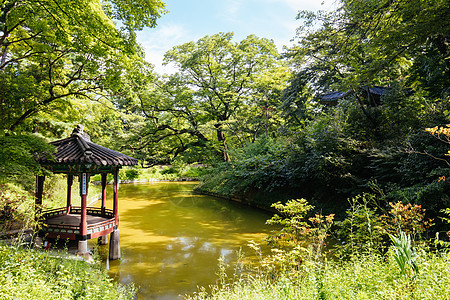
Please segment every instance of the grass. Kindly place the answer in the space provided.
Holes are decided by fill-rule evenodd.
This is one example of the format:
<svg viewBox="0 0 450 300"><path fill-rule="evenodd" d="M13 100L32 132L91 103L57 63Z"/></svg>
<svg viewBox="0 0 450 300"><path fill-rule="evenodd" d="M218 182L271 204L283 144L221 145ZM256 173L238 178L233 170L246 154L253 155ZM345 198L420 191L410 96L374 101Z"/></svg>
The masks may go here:
<svg viewBox="0 0 450 300"><path fill-rule="evenodd" d="M307 218L307 212L313 208L303 199L289 201L285 204L277 203L275 207L279 213L269 220L268 224L278 224L284 226L271 235L272 254L263 256L260 247L253 242L248 245L256 251L260 260L256 263L243 263L239 261L236 265L234 275L230 278L223 262L219 259L218 284L207 289L202 287L196 294L186 296L187 299L197 300L210 299L222 300L247 299L350 299L354 300L369 299L438 299L450 299L450 267L450 248L443 247L440 251L428 249L431 241L419 243L415 246L410 236L402 231L390 237L393 243L383 245L387 247L369 247L359 251L354 250L342 259L339 249L335 247L333 252L336 256L327 255L333 248L324 251L324 239L330 232L333 215L324 217L319 215ZM355 230L367 224L355 220ZM358 242L367 243L365 238ZM303 244L305 238L309 241Z"/></svg>
<svg viewBox="0 0 450 300"><path fill-rule="evenodd" d="M12 240L0 241L0 299L134 299L135 292L133 286L127 287L118 284L113 281L99 263L91 263L71 257L64 251L58 253L43 251L39 249L31 249L27 246L20 246L19 241L14 246L3 244ZM7 230L34 227L34 197L32 193L14 184L0 185L0 230ZM62 207L66 205L66 198L67 188L65 176L56 175L47 177L45 182L43 203L46 208ZM79 205L80 199L78 189L78 183L75 179L72 191L74 205ZM100 187L90 186L89 192L90 198L100 191Z"/></svg>
<svg viewBox="0 0 450 300"><path fill-rule="evenodd" d="M450 267L450 253L430 253L423 251L417 254L417 263L421 271L413 278L402 275L392 253L385 257L374 255L355 255L351 260L343 261L325 261L320 264L313 264L303 263L296 276L287 276L280 274L274 276L262 269L241 276L235 281L212 287L208 292L204 287L197 293L185 298L198 300L205 299L229 300L248 299L352 299L356 300L367 299L450 299Z"/></svg>
<svg viewBox="0 0 450 300"><path fill-rule="evenodd" d="M60 253L61 256L56 256L51 252L46 252L15 246L0 245L0 299L133 299L134 295L134 288L122 286L114 282L101 267L98 263L89 263L83 260L69 259L66 254Z"/></svg>

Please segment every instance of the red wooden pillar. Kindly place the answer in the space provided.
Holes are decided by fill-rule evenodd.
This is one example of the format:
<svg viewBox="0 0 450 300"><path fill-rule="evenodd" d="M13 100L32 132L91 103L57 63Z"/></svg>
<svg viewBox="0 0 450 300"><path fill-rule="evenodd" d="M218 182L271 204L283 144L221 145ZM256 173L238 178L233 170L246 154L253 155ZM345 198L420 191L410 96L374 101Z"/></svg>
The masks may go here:
<svg viewBox="0 0 450 300"><path fill-rule="evenodd" d="M113 203L113 210L115 222L116 227L117 226L119 221L118 216L118 191L119 187L118 168L116 168L113 174L114 178L114 182L113 193L114 193L113 198L114 198Z"/></svg>
<svg viewBox="0 0 450 300"><path fill-rule="evenodd" d="M43 189L45 177L43 176L38 176L40 175L36 176L36 181L35 200L35 217L37 220L40 216L42 209Z"/></svg>
<svg viewBox="0 0 450 300"><path fill-rule="evenodd" d="M81 238L78 242L78 255L81 255L87 257L89 256L87 245L87 238L88 240L87 231L87 199L88 189L89 175L85 173L80 173L80 189L81 203L80 226L80 232Z"/></svg>
<svg viewBox="0 0 450 300"><path fill-rule="evenodd" d="M101 212L103 216L105 214L106 204L106 191L107 179L107 175L106 173L102 173L101 176L102 191L102 195Z"/></svg>
<svg viewBox="0 0 450 300"><path fill-rule="evenodd" d="M81 174L80 183L81 204L81 212L80 229L80 233L83 237L87 235L87 201L88 181L88 176L85 172Z"/></svg>
<svg viewBox="0 0 450 300"><path fill-rule="evenodd" d="M71 175L69 174L67 178L67 214L70 214L72 205L71 202L71 190L73 182L73 175Z"/></svg>
<svg viewBox="0 0 450 300"><path fill-rule="evenodd" d="M119 168L116 168L113 173L114 179L114 188L113 186L114 196L113 208L115 223L114 230L110 235L109 255L109 259L112 260L118 259L121 257L120 244L120 235L118 227L118 197L119 181L118 174Z"/></svg>

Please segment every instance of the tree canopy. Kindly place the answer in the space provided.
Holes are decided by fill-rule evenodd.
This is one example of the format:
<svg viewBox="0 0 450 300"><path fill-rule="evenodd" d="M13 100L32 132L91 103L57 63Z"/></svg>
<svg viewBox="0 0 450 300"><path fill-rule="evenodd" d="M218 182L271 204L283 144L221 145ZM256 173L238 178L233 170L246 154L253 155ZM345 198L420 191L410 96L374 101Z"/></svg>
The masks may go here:
<svg viewBox="0 0 450 300"><path fill-rule="evenodd" d="M221 33L210 36L206 36L195 42L190 42L175 47L166 53L165 62L175 64L179 71L175 74L160 80L156 86L150 87L141 103L142 110L148 120L144 129L139 136L143 145L158 143L158 147L164 148L162 141L170 141L171 145L164 154L176 156L181 153L191 151L197 147L216 148L224 161L229 161L227 135L234 139L245 139L262 132L261 128L263 124L261 115L266 113L264 107L277 108L277 97L285 87L289 74L288 69L277 60L278 54L273 41L251 35L239 42L232 42L233 33ZM259 113L259 121L255 120Z"/></svg>
<svg viewBox="0 0 450 300"><path fill-rule="evenodd" d="M150 67L144 60L142 48L136 43L134 31L141 29L145 26L155 26L157 18L166 11L164 3L158 0L137 1L115 0L108 1L92 0L71 1L67 0L5 0L0 3L0 134L3 146L7 147L16 141L26 149L36 148L37 143L36 139L15 137L25 133L41 131L45 135L61 131L61 124L80 121L86 117L80 115L89 113L89 101L99 102L112 108L118 107L113 101L115 96L127 88L124 78L135 76L148 76ZM9 160L4 155L13 153L22 157L26 154L13 147L9 149L3 149L2 159ZM35 166L26 162L24 166ZM10 160L17 159L9 156ZM26 146L28 140L30 147Z"/></svg>
<svg viewBox="0 0 450 300"><path fill-rule="evenodd" d="M297 18L304 21L296 37L299 45L289 50L288 55L295 58L300 65L307 61L310 65L309 70L316 73L314 88L320 91L339 88L346 89L362 85L385 84L393 80L402 79L407 81L409 85L414 86L426 84L429 88L433 87L439 94L447 93L449 83L441 81L448 77L449 67L448 59L449 27L449 4L446 0L426 2L418 0L408 1L352 1L342 0L339 8L331 13L320 12L316 13L301 11ZM436 82L429 81L432 76L441 78Z"/></svg>
<svg viewBox="0 0 450 300"><path fill-rule="evenodd" d="M164 4L160 1L101 1L93 0L71 1L66 0L48 1L7 0L2 2L0 17L0 51L1 55L0 68L0 95L2 119L0 128L5 132L13 132L28 119L43 110L61 111L60 105L74 99L87 98L93 100L98 100L117 90L123 76L137 64L145 64L142 58L142 51L135 41L134 30L147 26L154 26L156 20L164 10ZM116 22L123 24L122 28L117 27Z"/></svg>

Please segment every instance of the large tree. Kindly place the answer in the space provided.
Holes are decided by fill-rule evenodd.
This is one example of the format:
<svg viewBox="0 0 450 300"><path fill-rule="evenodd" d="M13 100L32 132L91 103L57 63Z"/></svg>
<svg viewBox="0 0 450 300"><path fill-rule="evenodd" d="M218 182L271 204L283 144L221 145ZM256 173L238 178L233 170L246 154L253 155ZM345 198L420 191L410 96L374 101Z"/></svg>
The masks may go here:
<svg viewBox="0 0 450 300"><path fill-rule="evenodd" d="M306 70L310 71L309 78L316 90L325 91L335 88L347 89L362 85L384 84L392 80L403 79L415 84L426 84L448 94L449 81L444 79L449 78L450 64L448 60L450 36L450 3L446 0L423 1L419 0L404 1L400 0L342 0L338 9L328 13L322 12L314 13L305 11L299 12L298 19L304 21L298 29L296 39L299 44L288 51L288 55L294 58L300 70L305 71L299 76L304 77ZM410 71L414 68L418 69L415 73ZM431 77L440 79L433 82Z"/></svg>
<svg viewBox="0 0 450 300"><path fill-rule="evenodd" d="M66 123L95 119L92 115L99 109L91 109L92 102L100 102L112 111L116 110L119 106L117 99L130 96L129 78L147 78L149 74L149 65L144 61L142 48L135 41L135 30L139 30L146 26L154 27L156 20L164 11L164 3L158 0L133 1L125 0L1 0L0 6L0 161L3 166L1 180L15 180L22 185L25 178L40 168L31 156L32 152L48 149L42 139L29 133L45 132L44 136L60 136L67 128Z"/></svg>
<svg viewBox="0 0 450 300"><path fill-rule="evenodd" d="M375 131L394 115L384 116L380 110L391 108L394 114L408 113L410 107L427 105L434 102L439 106L448 102L450 82L450 63L448 58L450 54L450 2L445 0L428 1L374 0L342 0L337 10L330 12L320 12L316 13L301 11L297 17L304 22L298 29L296 39L299 43L287 52L297 70L297 74L285 94L284 105L288 114L297 118L305 118L305 109L312 93L316 95L337 90L344 92L351 91L347 98L352 98L352 103L360 108L366 119ZM381 108L374 108L367 88L374 85L389 86L393 87L391 97L384 97L385 106ZM416 97L407 97L410 87L414 90Z"/></svg>
<svg viewBox="0 0 450 300"><path fill-rule="evenodd" d="M218 148L224 161L229 161L227 134L236 137L238 129L242 134L249 119L243 120L238 118L251 110L261 114L262 108L273 105L275 94L279 94L285 86L289 71L277 60L278 54L273 41L251 35L239 42L233 42L233 33L221 33L210 36L206 36L195 42L190 42L175 47L166 53L164 62L175 64L179 71L168 78L161 80L157 89L157 95L153 94L143 101L142 106L150 121L147 125L146 132L141 135L148 138L145 145L170 139L172 144L171 153L176 154L187 151L191 148L197 146L201 147L208 143L212 145L218 143ZM246 125L238 125L237 121ZM274 77L271 81L268 76ZM214 131L215 138L211 137ZM263 119L259 124L264 124Z"/></svg>
<svg viewBox="0 0 450 300"><path fill-rule="evenodd" d="M0 111L1 115L0 128L8 134L15 131L31 117L36 116L40 111L51 110L56 114L61 111L61 104L77 98L87 98L93 100L98 100L117 91L125 74L136 65L144 65L142 51L135 41L134 31L141 29L145 26L155 26L156 19L164 12L164 4L159 0L136 1L64 0L5 0L1 2L0 23ZM120 29L115 23L123 24Z"/></svg>

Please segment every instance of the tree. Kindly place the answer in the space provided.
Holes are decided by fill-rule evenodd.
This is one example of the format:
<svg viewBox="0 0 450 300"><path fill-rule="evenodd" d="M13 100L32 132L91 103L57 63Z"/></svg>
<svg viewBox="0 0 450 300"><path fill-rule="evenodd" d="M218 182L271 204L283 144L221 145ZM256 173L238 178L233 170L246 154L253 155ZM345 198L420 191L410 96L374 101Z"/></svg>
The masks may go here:
<svg viewBox="0 0 450 300"><path fill-rule="evenodd" d="M304 21L297 34L298 45L290 50L288 55L295 58L301 69L308 62L308 69L317 75L311 80L316 90L320 91L334 89L347 90L366 85L385 84L397 79L406 79L409 84L417 86L425 83L434 91L434 95L448 93L450 65L447 58L449 54L448 44L450 40L449 29L450 3L445 0L426 2L420 0L404 1L399 0L367 1L357 1L343 0L336 11L329 13L320 12L316 14L304 11L299 13L298 18ZM441 79L432 83L429 76L434 75ZM417 68L415 72L410 71Z"/></svg>
<svg viewBox="0 0 450 300"><path fill-rule="evenodd" d="M450 145L450 124L448 124L445 126L440 127L436 126L432 128L426 128L426 131L435 137L442 142L447 144ZM428 155L434 158L444 162L450 167L450 161L446 159L436 157L426 152L424 154ZM450 156L450 150L448 150L446 154L443 155L447 156ZM445 176L443 178L445 181Z"/></svg>
<svg viewBox="0 0 450 300"><path fill-rule="evenodd" d="M64 123L89 118L79 114L89 110L92 101L106 105L115 110L118 106L115 96L127 94L123 91L129 87L127 77L148 77L149 66L143 59L143 51L136 42L134 31L141 29L145 26L156 26L156 20L164 11L164 3L159 0L134 1L122 0L2 0L0 5L0 134L2 175L0 180L16 181L20 184L26 184L27 176L40 171L39 165L33 159L33 152L51 151L43 139L37 135L41 126L46 128L44 136L58 136L66 129ZM115 23L122 24L120 29Z"/></svg>
<svg viewBox="0 0 450 300"><path fill-rule="evenodd" d="M179 72L165 81L162 85L161 96L165 98L164 102L172 105L161 105L155 99L143 105L164 116L169 114L179 119L168 118L171 123L155 124L152 133L159 132L161 140L170 136L177 139L183 134L187 134L199 141L206 142L212 140L208 135L208 130L214 131L221 150L223 161L229 161L227 136L227 132L230 128L229 123L245 109L257 105L264 106L262 100L271 102L271 92L267 90L265 96L262 92L264 88L263 77L271 73L276 75L280 80L271 85L270 90L276 93L277 88L281 92L288 71L276 61L278 55L273 41L251 35L237 43L232 43L233 33L221 33L210 36L206 36L195 42L190 42L175 47L165 54L165 63L173 63L179 68ZM174 128L180 125L190 127L179 130Z"/></svg>
<svg viewBox="0 0 450 300"><path fill-rule="evenodd" d="M155 21L164 11L164 4L158 0L141 2L113 0L109 1L89 0L72 1L66 0L31 0L2 0L0 16L0 51L1 55L0 68L0 112L3 117L0 122L0 129L8 134L17 130L26 120L44 110L54 110L58 108L55 103L61 104L79 98L98 100L118 90L123 76L136 65L145 64L142 57L142 51L135 41L134 30L141 29L145 26L155 26ZM123 24L123 28L116 28L115 19Z"/></svg>

